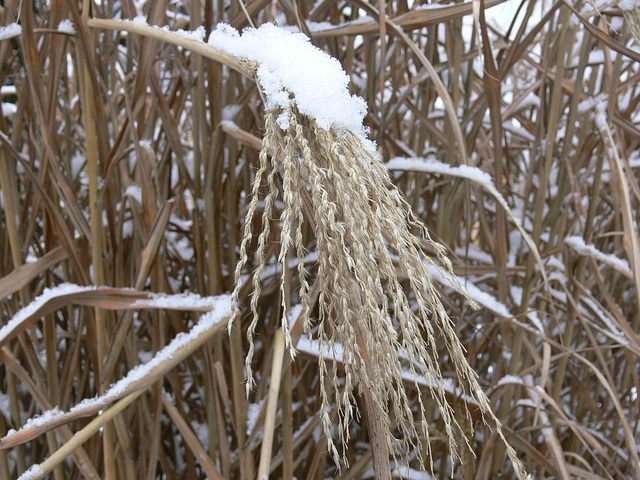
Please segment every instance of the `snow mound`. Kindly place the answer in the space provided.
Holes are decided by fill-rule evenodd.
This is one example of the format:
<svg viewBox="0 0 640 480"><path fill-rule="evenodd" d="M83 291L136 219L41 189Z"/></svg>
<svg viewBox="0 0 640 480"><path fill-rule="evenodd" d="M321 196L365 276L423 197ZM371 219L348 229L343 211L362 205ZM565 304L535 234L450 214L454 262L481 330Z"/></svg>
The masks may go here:
<svg viewBox="0 0 640 480"><path fill-rule="evenodd" d="M301 113L315 118L320 127L328 130L333 128L339 131L349 130L366 138L366 130L362 123L367 110L366 102L361 98L348 92L349 77L344 71L338 61L310 43L305 35L288 31L271 24L265 24L256 29L247 29L241 34L231 26L220 23L207 40L210 45L232 55L259 63L257 75L267 99L267 109L283 108L284 112L278 119L279 126L284 129L288 128L288 114L291 103L290 93L294 95L297 108Z"/></svg>

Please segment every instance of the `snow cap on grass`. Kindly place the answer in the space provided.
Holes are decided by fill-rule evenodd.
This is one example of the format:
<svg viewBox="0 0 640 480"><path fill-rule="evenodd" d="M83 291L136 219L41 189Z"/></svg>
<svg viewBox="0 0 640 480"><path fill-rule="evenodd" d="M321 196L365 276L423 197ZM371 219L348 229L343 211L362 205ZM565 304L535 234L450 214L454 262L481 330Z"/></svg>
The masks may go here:
<svg viewBox="0 0 640 480"><path fill-rule="evenodd" d="M348 90L349 77L344 71L338 61L310 43L308 38L300 33L293 33L270 24L265 24L256 29L247 29L241 34L231 26L224 24L219 24L209 37L208 43L212 46L239 57L259 63L258 78L267 98L267 108L272 109L281 108L285 111L278 117L278 125L284 129L288 128L290 101L290 93L294 95L297 108L301 113L315 118L319 126L324 129L349 130L366 138L366 131L362 123L367 110L366 103L362 98L350 94Z"/></svg>
<svg viewBox="0 0 640 480"><path fill-rule="evenodd" d="M12 23L5 26L0 26L0 40L9 39L21 35L22 31L22 27L16 23Z"/></svg>

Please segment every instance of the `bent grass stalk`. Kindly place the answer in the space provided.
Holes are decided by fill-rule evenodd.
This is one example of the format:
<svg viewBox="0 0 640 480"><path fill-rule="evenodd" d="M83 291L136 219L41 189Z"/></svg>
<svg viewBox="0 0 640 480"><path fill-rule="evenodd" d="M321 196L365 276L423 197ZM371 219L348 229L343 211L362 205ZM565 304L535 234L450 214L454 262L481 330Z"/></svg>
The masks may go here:
<svg viewBox="0 0 640 480"><path fill-rule="evenodd" d="M320 392L322 399L321 420L330 451L337 466L346 460L345 450L349 439L349 426L355 415L355 390L364 389L370 415L379 417L369 427L383 430L369 433L371 437L383 436L393 458L406 457L414 450L422 466L434 470L430 450L430 435L422 396L416 380L420 417L416 423L402 380L402 356L409 358L408 366L415 378L425 377L445 423L452 461L463 460L457 441L469 443L452 407L446 398L442 373L438 364L436 335L443 335L462 389L479 404L485 420L494 427L504 443L518 478L528 477L514 450L504 436L502 428L478 382L478 377L467 361L461 344L436 290L426 262L441 266L461 292L465 291L453 272L445 248L432 240L426 227L412 212L410 207L391 183L387 170L360 137L348 131L342 132L320 128L313 119L297 111L294 98L289 113L289 126L285 131L275 123L282 111L266 111L265 132L240 249L240 260L236 268L233 304L238 316L242 271L247 262L247 248L252 238L251 224L257 210L260 189L265 179L268 187L256 255L258 265L253 277L253 294L250 306L252 317L248 330L249 348L245 365L248 373L247 393L253 385L252 359L255 351L253 338L258 320L257 302L261 291L261 275L266 265L266 250L270 234L270 220L278 192L275 179L281 172L284 204L280 219L282 224L279 261L285 271L290 250L294 246L298 261L299 296L303 309L301 317L306 333L318 336L320 343ZM129 22L89 20L89 26L125 30L183 46L224 64L257 81L254 74L256 66L205 44L165 30ZM308 298L309 286L303 262L302 226L305 220L311 223L317 239L319 293L319 320L312 321ZM330 372L324 355L338 343L344 347L345 381L341 387L334 367ZM338 409L338 440L344 452L341 456L332 435L329 408L334 401ZM419 230L423 240L436 252L436 261L422 253L420 241L410 230ZM390 478L388 455L384 461L376 464L381 478ZM282 327L287 345L292 346L284 301ZM408 290L399 283L396 267L410 280ZM392 419L396 420L402 438L394 440L391 430ZM334 398L329 397L327 382L333 383ZM286 276L283 272L281 287L284 292ZM372 452L375 458L385 451ZM421 451L427 451L428 459L423 458Z"/></svg>

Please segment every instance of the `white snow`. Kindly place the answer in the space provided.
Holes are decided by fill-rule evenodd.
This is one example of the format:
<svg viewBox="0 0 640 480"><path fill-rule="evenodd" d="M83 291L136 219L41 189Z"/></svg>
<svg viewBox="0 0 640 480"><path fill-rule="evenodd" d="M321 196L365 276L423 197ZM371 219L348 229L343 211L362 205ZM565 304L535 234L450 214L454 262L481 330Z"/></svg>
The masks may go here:
<svg viewBox="0 0 640 480"><path fill-rule="evenodd" d="M8 419L12 418L11 410L10 397L8 394L0 392L0 412L4 415L6 419Z"/></svg>
<svg viewBox="0 0 640 480"><path fill-rule="evenodd" d="M41 415L37 415L28 419L21 429L27 429L35 427L39 427L45 425L54 419L58 417L63 415L64 413L57 405L55 407L42 413ZM7 435L10 435L16 431L14 430L7 431Z"/></svg>
<svg viewBox="0 0 640 480"><path fill-rule="evenodd" d="M141 14L137 16L131 21L135 24L143 25L147 25L147 20L146 16Z"/></svg>
<svg viewBox="0 0 640 480"><path fill-rule="evenodd" d="M124 196L129 196L135 200L139 203L142 204L142 192L141 187L133 183L124 191Z"/></svg>
<svg viewBox="0 0 640 480"><path fill-rule="evenodd" d="M366 132L363 122L367 109L366 102L360 97L350 94L348 90L349 77L343 70L338 60L330 56L310 43L309 39L301 33L293 33L270 24L265 24L256 29L247 29L242 34L227 24L219 24L209 37L208 43L212 46L238 57L259 63L257 75L267 99L267 108L282 108L285 112L278 118L278 123L282 129L288 128L288 114L291 104L290 93L294 95L297 108L301 113L315 118L321 128L328 129L333 128L339 131L350 130L366 139Z"/></svg>
<svg viewBox="0 0 640 480"><path fill-rule="evenodd" d="M72 35L76 35L76 30L72 22L68 19L64 19L58 24L57 29L58 31Z"/></svg>
<svg viewBox="0 0 640 480"><path fill-rule="evenodd" d="M471 243L465 246L456 248L455 252L457 256L489 265L493 265L493 257L488 253L480 249L477 245Z"/></svg>
<svg viewBox="0 0 640 480"><path fill-rule="evenodd" d="M622 10L631 11L638 7L640 7L640 0L620 0L618 3L618 7Z"/></svg>
<svg viewBox="0 0 640 480"><path fill-rule="evenodd" d="M471 282L465 279L462 282L470 297L478 303L503 318L510 318L513 316L509 311L506 305L503 304L490 294L483 291ZM453 289L459 292L459 289L449 278L445 276L439 268L425 261L427 267L436 281Z"/></svg>
<svg viewBox="0 0 640 480"><path fill-rule="evenodd" d="M203 26L199 26L196 30L192 31L188 31L180 29L175 32L176 33L190 39L198 41L204 41L205 34L206 34L205 30Z"/></svg>
<svg viewBox="0 0 640 480"><path fill-rule="evenodd" d="M462 165L454 167L439 161L432 157L420 158L422 157L412 158L396 157L385 164L388 170L414 170L426 172L443 174L466 178L484 184L492 184L491 176L487 173L476 167L466 165Z"/></svg>
<svg viewBox="0 0 640 480"><path fill-rule="evenodd" d="M602 103L606 103L608 100L608 94L602 93L594 97L590 97L582 101L578 105L578 113L582 114L592 109L597 105Z"/></svg>
<svg viewBox="0 0 640 480"><path fill-rule="evenodd" d="M257 424L259 414L265 401L267 397L265 397L257 403L249 403L247 410L247 415L246 432L249 436Z"/></svg>
<svg viewBox="0 0 640 480"><path fill-rule="evenodd" d="M511 375L506 375L500 379L497 383L497 385L512 384L522 384L524 383L522 378L517 376Z"/></svg>
<svg viewBox="0 0 640 480"><path fill-rule="evenodd" d="M20 476L17 480L29 480L37 478L41 478L44 476L44 472L38 463L33 465Z"/></svg>
<svg viewBox="0 0 640 480"><path fill-rule="evenodd" d="M1 107L2 109L2 113L4 117L9 117L13 115L17 112L17 107L14 103L10 103L2 102Z"/></svg>
<svg viewBox="0 0 640 480"><path fill-rule="evenodd" d="M569 236L565 238L565 243L580 255L589 256L601 262L606 264L629 278L633 278L633 274L629 262L612 254L606 254L597 249L596 247L590 244L586 244L583 238L579 236Z"/></svg>
<svg viewBox="0 0 640 480"><path fill-rule="evenodd" d="M6 26L0 26L0 40L4 40L12 38L21 35L22 31L22 27L16 23L12 23Z"/></svg>
<svg viewBox="0 0 640 480"><path fill-rule="evenodd" d="M61 284L59 286L44 290L42 294L25 307L20 310L0 329L0 344L14 329L51 299L57 297L64 295L91 290L97 288L92 286L81 286L73 284Z"/></svg>
<svg viewBox="0 0 640 480"><path fill-rule="evenodd" d="M242 106L237 104L231 104L224 106L222 110L222 120L225 121L233 121L233 119L242 108Z"/></svg>
<svg viewBox="0 0 640 480"><path fill-rule="evenodd" d="M180 310L190 310L206 308L215 308L219 306L219 302L218 297L202 297L194 293L187 292L183 293L170 295L162 293L152 293L148 299L142 299L138 300L132 304L132 308L142 308L146 307L161 308Z"/></svg>
<svg viewBox="0 0 640 480"><path fill-rule="evenodd" d="M400 464L396 464L393 474L394 479L397 475L397 478L416 480L432 480L433 478L429 473L411 468L409 466Z"/></svg>
<svg viewBox="0 0 640 480"><path fill-rule="evenodd" d="M16 86L14 85L4 85L0 87L0 95L17 95L18 91Z"/></svg>
<svg viewBox="0 0 640 480"><path fill-rule="evenodd" d="M79 152L76 152L71 159L70 163L71 169L72 177L76 178L82 169L86 162L86 157Z"/></svg>

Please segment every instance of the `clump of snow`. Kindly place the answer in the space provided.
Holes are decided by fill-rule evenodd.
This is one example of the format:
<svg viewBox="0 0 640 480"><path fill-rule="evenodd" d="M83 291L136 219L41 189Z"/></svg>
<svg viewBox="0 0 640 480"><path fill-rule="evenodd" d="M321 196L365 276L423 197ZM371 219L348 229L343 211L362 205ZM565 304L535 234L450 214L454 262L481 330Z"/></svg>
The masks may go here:
<svg viewBox="0 0 640 480"><path fill-rule="evenodd" d="M606 103L598 103L595 107L595 114L594 119L597 127L601 134L605 132L608 128L607 124Z"/></svg>
<svg viewBox="0 0 640 480"><path fill-rule="evenodd" d="M22 27L16 23L12 23L8 25L0 27L0 40L10 39L15 37L21 35L22 31Z"/></svg>
<svg viewBox="0 0 640 480"><path fill-rule="evenodd" d="M152 143L149 139L142 139L138 142L141 147L151 149L153 148ZM135 20L134 18L134 22L135 24ZM136 18L138 18L137 16Z"/></svg>
<svg viewBox="0 0 640 480"><path fill-rule="evenodd" d="M194 293L185 293L169 295L162 293L152 293L148 299L141 299L137 300L132 304L132 308L141 308L148 307L174 309L187 309L214 308L219 305L219 301L218 297L202 297Z"/></svg>
<svg viewBox="0 0 640 480"><path fill-rule="evenodd" d="M129 196L135 200L139 203L142 204L142 192L141 187L137 185L132 183L132 184L128 186L124 193L124 196Z"/></svg>
<svg viewBox="0 0 640 480"><path fill-rule="evenodd" d="M54 419L63 415L64 413L57 405L55 407L42 413L41 415L37 415L29 419L24 425L21 429L26 429L35 427L39 427L45 425Z"/></svg>
<svg viewBox="0 0 640 480"><path fill-rule="evenodd" d="M209 37L208 44L232 55L259 63L257 75L267 99L267 108L273 109L280 108L285 112L278 119L279 126L284 129L288 128L288 114L292 100L290 93L294 96L296 106L301 113L315 118L320 127L328 130L333 128L339 131L349 130L365 138L367 133L363 123L367 108L364 99L349 93L348 88L349 78L337 60L311 44L308 38L300 33L293 33L270 24L265 24L256 29L247 29L242 34L227 24L219 24Z"/></svg>
<svg viewBox="0 0 640 480"><path fill-rule="evenodd" d="M135 24L142 25L148 25L146 16L143 15L139 15L134 18L133 18L132 22Z"/></svg>
<svg viewBox="0 0 640 480"><path fill-rule="evenodd" d="M37 478L44 478L45 473L42 469L39 464L34 464L19 477L18 480L29 480Z"/></svg>
<svg viewBox="0 0 640 480"><path fill-rule="evenodd" d="M0 95L17 95L18 91L16 86L14 85L4 85L0 87Z"/></svg>
<svg viewBox="0 0 640 480"><path fill-rule="evenodd" d="M71 159L70 164L71 169L72 177L76 178L84 166L86 162L86 157L79 152L76 152Z"/></svg>
<svg viewBox="0 0 640 480"><path fill-rule="evenodd" d="M596 96L588 98L580 102L578 106L578 113L584 113L589 110L593 109L595 107L599 104L606 103L608 100L608 94L602 93Z"/></svg>
<svg viewBox="0 0 640 480"><path fill-rule="evenodd" d="M76 30L72 22L68 19L64 19L58 24L57 29L58 31L72 35L76 35Z"/></svg>
<svg viewBox="0 0 640 480"><path fill-rule="evenodd" d="M183 30L181 29L176 31L176 33L190 39L198 41L204 41L205 34L205 30L203 26L199 26L196 30L192 31Z"/></svg>

